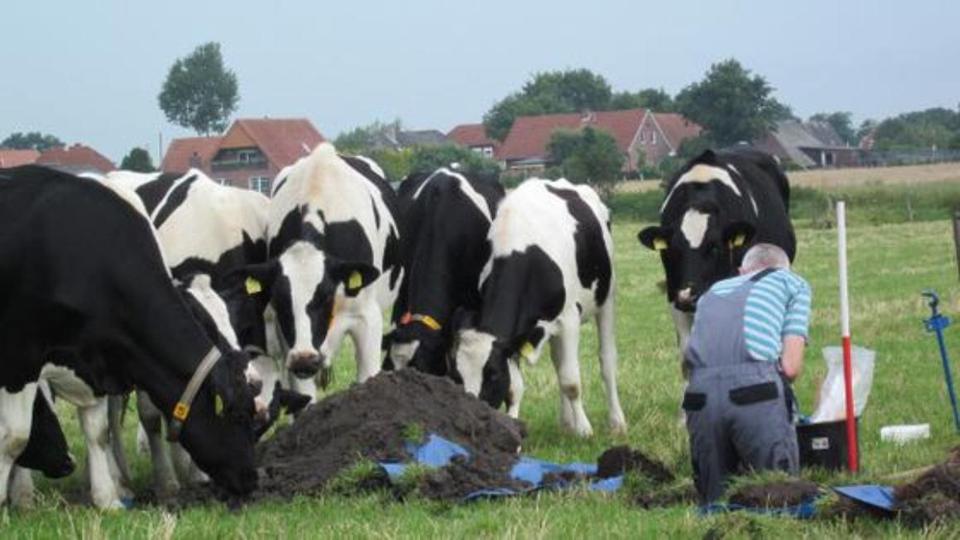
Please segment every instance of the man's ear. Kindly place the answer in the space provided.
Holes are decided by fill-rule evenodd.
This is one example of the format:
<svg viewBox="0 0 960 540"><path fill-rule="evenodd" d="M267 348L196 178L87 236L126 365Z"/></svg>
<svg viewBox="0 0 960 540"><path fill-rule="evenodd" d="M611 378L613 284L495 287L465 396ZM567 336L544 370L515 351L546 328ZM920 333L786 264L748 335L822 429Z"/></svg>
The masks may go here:
<svg viewBox="0 0 960 540"><path fill-rule="evenodd" d="M724 228L723 237L724 244L732 250L741 249L749 245L753 240L755 233L755 228L752 224L741 221L730 223Z"/></svg>
<svg viewBox="0 0 960 540"><path fill-rule="evenodd" d="M380 276L380 271L376 268L368 264L361 262L342 261L328 257L327 262L327 271L331 280L338 283L343 283L345 288L346 294L351 297L356 296L361 290L374 282Z"/></svg>
<svg viewBox="0 0 960 540"><path fill-rule="evenodd" d="M668 247L669 232L666 228L658 226L651 226L641 230L638 234L638 239L643 245L652 250L661 251Z"/></svg>

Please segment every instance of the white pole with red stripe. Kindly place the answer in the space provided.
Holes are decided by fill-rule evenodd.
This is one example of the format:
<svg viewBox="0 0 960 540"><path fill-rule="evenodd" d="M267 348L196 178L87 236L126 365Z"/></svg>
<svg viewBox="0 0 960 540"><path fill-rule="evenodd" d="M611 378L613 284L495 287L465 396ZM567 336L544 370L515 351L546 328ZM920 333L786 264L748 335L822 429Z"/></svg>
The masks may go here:
<svg viewBox="0 0 960 540"><path fill-rule="evenodd" d="M848 469L855 473L859 470L857 431L854 402L852 374L852 349L850 333L847 261L845 201L837 201L836 206L836 212L838 236L838 252L840 299L840 308L843 360L846 415L846 422Z"/></svg>

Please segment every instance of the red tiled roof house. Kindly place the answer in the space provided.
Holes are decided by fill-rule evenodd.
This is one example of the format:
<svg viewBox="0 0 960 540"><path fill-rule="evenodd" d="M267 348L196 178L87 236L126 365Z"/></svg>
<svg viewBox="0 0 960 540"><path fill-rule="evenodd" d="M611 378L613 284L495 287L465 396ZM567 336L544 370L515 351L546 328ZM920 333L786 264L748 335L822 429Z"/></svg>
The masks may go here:
<svg viewBox="0 0 960 540"><path fill-rule="evenodd" d="M41 154L37 150L31 149L14 149L0 148L0 168L10 168L35 163Z"/></svg>
<svg viewBox="0 0 960 540"><path fill-rule="evenodd" d="M82 144L75 144L68 147L56 147L48 149L40 153L35 162L37 164L46 166L74 174L90 173L105 174L116 169L114 163L94 149Z"/></svg>
<svg viewBox="0 0 960 540"><path fill-rule="evenodd" d="M667 155L672 155L684 139L700 133L700 127L684 119L681 115L654 113L645 109L629 109L625 110L518 117L498 153L498 158L503 161L508 169L536 172L552 164L547 147L553 133L558 130L578 130L588 126L604 131L612 135L625 158L623 172L636 171L638 156L643 152L646 164L655 164Z"/></svg>
<svg viewBox="0 0 960 540"><path fill-rule="evenodd" d="M197 168L224 184L247 188L269 193L271 182L280 170L310 153L324 139L308 119L237 119L222 137L195 137L172 140L160 168L165 172L183 172L192 167Z"/></svg>
<svg viewBox="0 0 960 540"><path fill-rule="evenodd" d="M498 152L499 142L487 136L484 124L462 124L455 127L447 134L447 138L455 143L479 153L487 157L495 158Z"/></svg>

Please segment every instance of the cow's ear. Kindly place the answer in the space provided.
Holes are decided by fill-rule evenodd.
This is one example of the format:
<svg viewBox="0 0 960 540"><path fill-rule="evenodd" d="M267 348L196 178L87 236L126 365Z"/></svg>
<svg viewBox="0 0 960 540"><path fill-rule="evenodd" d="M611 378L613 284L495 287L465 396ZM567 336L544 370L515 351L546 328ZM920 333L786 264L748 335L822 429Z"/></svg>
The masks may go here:
<svg viewBox="0 0 960 540"><path fill-rule="evenodd" d="M343 283L348 296L353 297L357 295L361 290L374 282L380 276L380 271L376 268L368 264L361 262L342 261L328 257L327 262L327 269L330 279L338 283Z"/></svg>
<svg viewBox="0 0 960 540"><path fill-rule="evenodd" d="M749 223L740 221L729 224L725 227L723 236L724 242L730 249L740 249L750 244L755 234L755 227Z"/></svg>
<svg viewBox="0 0 960 540"><path fill-rule="evenodd" d="M651 226L641 230L638 234L638 239L643 245L652 250L661 251L667 248L668 244L668 232L665 228L657 226Z"/></svg>

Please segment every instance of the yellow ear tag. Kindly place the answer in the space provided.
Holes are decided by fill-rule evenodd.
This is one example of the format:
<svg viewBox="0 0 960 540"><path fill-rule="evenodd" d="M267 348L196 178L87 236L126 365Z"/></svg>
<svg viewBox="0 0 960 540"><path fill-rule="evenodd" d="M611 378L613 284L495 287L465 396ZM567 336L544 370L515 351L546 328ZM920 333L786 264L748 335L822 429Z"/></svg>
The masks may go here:
<svg viewBox="0 0 960 540"><path fill-rule="evenodd" d="M661 238L656 238L653 243L654 249L657 251L661 251L666 249L667 247L667 241Z"/></svg>
<svg viewBox="0 0 960 540"><path fill-rule="evenodd" d="M736 236L732 242L734 247L740 247L744 245L746 239L745 235L741 233Z"/></svg>
<svg viewBox="0 0 960 540"><path fill-rule="evenodd" d="M349 277L347 286L349 290L355 290L361 288L363 284L363 280L362 276L359 271L353 271Z"/></svg>
<svg viewBox="0 0 960 540"><path fill-rule="evenodd" d="M178 402L175 406L172 414L173 418L182 422L185 421L189 413L190 408L186 403Z"/></svg>
<svg viewBox="0 0 960 540"><path fill-rule="evenodd" d="M256 279L252 277L248 277L245 281L245 288L248 295L251 295L259 293L262 291L262 284Z"/></svg>
<svg viewBox="0 0 960 540"><path fill-rule="evenodd" d="M529 360L535 353L535 348L530 342L526 342L521 346L520 353L522 357Z"/></svg>
<svg viewBox="0 0 960 540"><path fill-rule="evenodd" d="M222 398L219 394L215 394L214 404L215 406L215 412L217 416L222 415L224 407Z"/></svg>

